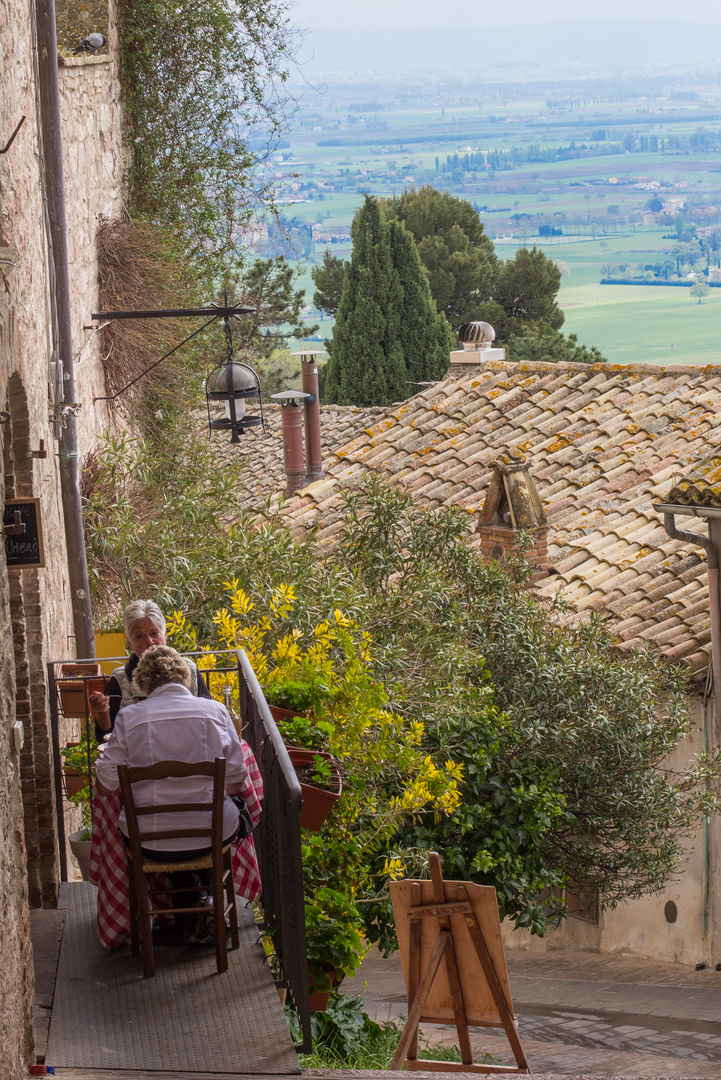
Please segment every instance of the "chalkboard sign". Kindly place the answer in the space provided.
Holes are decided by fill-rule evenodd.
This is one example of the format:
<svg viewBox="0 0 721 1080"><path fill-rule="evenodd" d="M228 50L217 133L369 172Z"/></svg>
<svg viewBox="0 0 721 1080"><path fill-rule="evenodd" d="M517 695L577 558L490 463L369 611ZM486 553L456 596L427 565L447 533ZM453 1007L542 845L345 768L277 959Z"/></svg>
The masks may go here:
<svg viewBox="0 0 721 1080"><path fill-rule="evenodd" d="M6 501L3 514L3 533L7 567L45 567L40 507L38 498L25 499L10 499Z"/></svg>

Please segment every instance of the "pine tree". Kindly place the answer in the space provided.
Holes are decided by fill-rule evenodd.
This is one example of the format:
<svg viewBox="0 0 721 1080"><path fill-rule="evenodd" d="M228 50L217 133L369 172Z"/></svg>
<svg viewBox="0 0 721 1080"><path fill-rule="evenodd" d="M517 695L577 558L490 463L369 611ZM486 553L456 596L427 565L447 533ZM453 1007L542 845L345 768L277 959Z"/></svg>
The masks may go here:
<svg viewBox="0 0 721 1080"><path fill-rule="evenodd" d="M389 226L382 220L377 202L372 196L365 196L365 201L358 211L352 224L353 252L346 274L333 337L333 344L324 390L324 402L368 406L390 404L409 396L400 333L403 296L398 274L393 264Z"/></svg>
<svg viewBox="0 0 721 1080"><path fill-rule="evenodd" d="M453 346L453 334L445 316L437 313L431 294L428 279L423 269L414 239L401 221L392 221L390 225L391 252L403 293L400 334L408 384L405 396L417 392L418 387L412 387L413 382L438 380L442 378L448 367L450 350Z"/></svg>

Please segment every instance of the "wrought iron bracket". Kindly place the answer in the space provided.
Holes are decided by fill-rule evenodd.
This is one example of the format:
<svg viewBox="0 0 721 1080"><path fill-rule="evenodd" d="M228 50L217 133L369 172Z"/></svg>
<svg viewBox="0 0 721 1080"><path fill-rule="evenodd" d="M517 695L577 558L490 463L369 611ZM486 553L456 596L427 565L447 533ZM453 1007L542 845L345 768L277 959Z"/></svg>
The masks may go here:
<svg viewBox="0 0 721 1080"><path fill-rule="evenodd" d="M3 149L0 149L0 154L4 154L7 153L25 120L27 116L23 115L20 120Z"/></svg>

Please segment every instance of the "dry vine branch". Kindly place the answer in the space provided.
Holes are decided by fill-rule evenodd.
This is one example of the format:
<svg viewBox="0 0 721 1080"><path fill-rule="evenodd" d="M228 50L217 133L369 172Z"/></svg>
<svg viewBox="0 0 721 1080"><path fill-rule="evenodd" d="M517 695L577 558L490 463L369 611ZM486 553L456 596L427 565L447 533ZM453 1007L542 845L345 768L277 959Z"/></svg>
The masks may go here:
<svg viewBox="0 0 721 1080"><path fill-rule="evenodd" d="M190 285L184 273L183 263L172 250L172 241L164 228L144 222L131 222L103 219L97 236L100 280L99 298L101 310L137 310L186 306L189 302ZM102 331L103 364L108 394L114 394L182 340L193 327L181 319L114 321ZM161 400L177 391L177 379L170 376L168 367L162 365L116 400L115 404L127 417L136 416L143 398L150 394ZM177 366L177 357L167 363Z"/></svg>

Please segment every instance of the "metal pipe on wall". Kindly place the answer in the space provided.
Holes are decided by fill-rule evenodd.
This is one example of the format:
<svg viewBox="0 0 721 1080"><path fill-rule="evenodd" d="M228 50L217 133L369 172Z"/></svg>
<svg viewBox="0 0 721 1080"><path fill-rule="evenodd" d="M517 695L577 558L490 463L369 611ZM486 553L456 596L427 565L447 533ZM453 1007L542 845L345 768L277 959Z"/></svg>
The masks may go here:
<svg viewBox="0 0 721 1080"><path fill-rule="evenodd" d="M59 443L59 465L73 622L77 655L93 657L95 648L79 484L72 341L72 332L62 151L61 123L55 7L54 0L34 0L37 23L39 81L43 162L52 246L59 334L58 359L62 373L62 421Z"/></svg>

